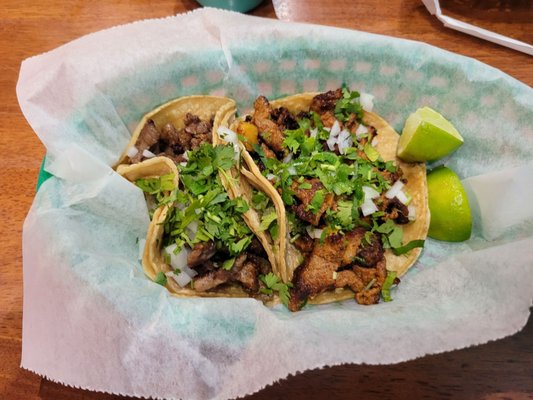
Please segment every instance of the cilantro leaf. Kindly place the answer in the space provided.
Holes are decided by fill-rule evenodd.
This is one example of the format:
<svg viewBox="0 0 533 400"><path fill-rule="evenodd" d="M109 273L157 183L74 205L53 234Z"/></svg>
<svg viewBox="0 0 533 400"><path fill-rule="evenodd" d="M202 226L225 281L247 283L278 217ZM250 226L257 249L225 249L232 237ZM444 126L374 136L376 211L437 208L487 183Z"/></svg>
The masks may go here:
<svg viewBox="0 0 533 400"><path fill-rule="evenodd" d="M165 286L167 282L167 278L163 271L159 271L156 275L154 279L154 282L160 285Z"/></svg>
<svg viewBox="0 0 533 400"><path fill-rule="evenodd" d="M280 282L278 276L271 272L265 275L259 275L259 279L264 283L266 287L260 289L260 291L265 294L271 295L274 291L278 293L281 301L286 307L290 299L290 295L289 290L293 285L289 282L286 284Z"/></svg>
<svg viewBox="0 0 533 400"><path fill-rule="evenodd" d="M323 189L321 189L316 191L312 199L307 208L313 212L318 212L322 206L324 202L326 195L326 191Z"/></svg>
<svg viewBox="0 0 533 400"><path fill-rule="evenodd" d="M390 290L394 283L396 279L397 273L396 271L387 271L387 276L384 282L381 290L381 294L385 302L389 302L393 300L392 299L390 295Z"/></svg>
<svg viewBox="0 0 533 400"><path fill-rule="evenodd" d="M423 240L413 240L403 246L394 248L393 246L392 250L395 255L401 255L406 253L415 248L422 247L424 246L425 241Z"/></svg>
<svg viewBox="0 0 533 400"><path fill-rule="evenodd" d="M260 231L264 231L268 229L272 223L273 222L277 219L277 214L275 210L271 210L270 212L262 216L261 222L259 228Z"/></svg>

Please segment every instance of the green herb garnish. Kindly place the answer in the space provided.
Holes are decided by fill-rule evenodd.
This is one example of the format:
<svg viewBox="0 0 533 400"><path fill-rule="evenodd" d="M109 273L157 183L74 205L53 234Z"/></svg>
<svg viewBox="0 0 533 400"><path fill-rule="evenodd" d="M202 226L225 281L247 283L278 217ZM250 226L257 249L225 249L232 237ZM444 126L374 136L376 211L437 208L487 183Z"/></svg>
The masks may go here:
<svg viewBox="0 0 533 400"><path fill-rule="evenodd" d="M289 282L285 284L279 281L279 277L271 272L266 275L260 275L259 278L265 285L266 287L261 288L260 292L269 295L273 294L273 292L278 292L280 299L285 306L287 306L290 299L290 295L289 290L293 285Z"/></svg>

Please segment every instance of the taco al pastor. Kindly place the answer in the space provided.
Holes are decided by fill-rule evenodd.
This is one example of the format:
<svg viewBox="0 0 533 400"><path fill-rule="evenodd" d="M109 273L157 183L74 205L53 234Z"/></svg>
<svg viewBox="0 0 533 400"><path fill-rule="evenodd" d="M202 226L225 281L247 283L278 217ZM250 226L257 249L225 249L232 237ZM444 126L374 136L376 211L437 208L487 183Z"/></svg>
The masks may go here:
<svg viewBox="0 0 533 400"><path fill-rule="evenodd" d="M343 88L325 93L306 93L292 96L270 102L262 96L255 101L252 114L234 123L232 129L241 134L248 150L243 156L250 174L254 175L256 182L284 212L278 215L279 223L286 226L286 246L278 255L281 268L293 285L290 294L289 310L297 311L307 303L319 304L353 298L360 304L373 304L378 302L381 296L388 300L388 289L403 275L419 256L429 225L425 164L406 164L395 157L399 135L379 116L362 108L359 93Z"/></svg>

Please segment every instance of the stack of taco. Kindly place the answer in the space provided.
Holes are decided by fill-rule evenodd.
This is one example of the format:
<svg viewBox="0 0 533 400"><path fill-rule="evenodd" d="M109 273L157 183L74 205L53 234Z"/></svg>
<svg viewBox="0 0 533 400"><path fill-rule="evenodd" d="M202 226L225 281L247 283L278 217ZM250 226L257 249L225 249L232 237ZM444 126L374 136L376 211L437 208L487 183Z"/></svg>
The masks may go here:
<svg viewBox="0 0 533 400"><path fill-rule="evenodd" d="M291 311L299 311L306 303L319 304L354 298L358 304L375 304L382 298L389 300L389 290L419 257L429 225L425 164L406 164L395 157L399 135L379 116L363 108L359 93L341 88L327 93L305 93L269 101L264 96L257 97L252 114L236 120L234 100L205 96L184 98L165 104L147 115L137 129L117 168L118 172L144 189L154 210L143 259L144 270L151 279L163 281L173 293L186 296L252 296L271 304L281 298Z"/></svg>

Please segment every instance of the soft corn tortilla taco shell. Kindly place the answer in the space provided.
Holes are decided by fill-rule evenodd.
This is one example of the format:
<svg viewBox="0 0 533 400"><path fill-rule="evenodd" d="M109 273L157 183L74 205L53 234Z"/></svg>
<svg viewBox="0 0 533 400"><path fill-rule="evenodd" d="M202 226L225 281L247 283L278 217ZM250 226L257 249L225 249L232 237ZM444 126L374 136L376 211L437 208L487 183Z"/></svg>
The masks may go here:
<svg viewBox="0 0 533 400"><path fill-rule="evenodd" d="M416 220L403 226L404 236L404 243L417 239L425 239L429 228L429 212L427 195L426 172L425 164L415 163L406 163L396 158L396 151L398 143L400 137L389 124L377 115L370 112L365 112L364 118L365 124L375 126L377 133L376 137L378 142L376 148L384 161L393 161L402 168L405 177L408 181L404 188L413 198L411 203L416 209ZM278 213L280 225L284 225L284 231L287 235L283 252L283 256L278 258L281 268L286 270L284 274L291 281L294 270L300 265L302 259L298 250L290 244L288 238L286 212L280 195L270 183L262 174L250 155L247 151L243 156L247 166L264 192L268 194L282 212ZM390 249L385 251L387 270L397 272L397 276L403 276L415 262L421 253L422 248L415 248L405 255L395 256ZM273 108L286 107L292 114L297 114L301 111L308 111L312 100L318 93L302 93L269 102ZM323 293L309 300L308 303L315 304L321 304L353 298L354 294L350 289L339 289L334 291Z"/></svg>
<svg viewBox="0 0 533 400"><path fill-rule="evenodd" d="M181 130L184 126L184 120L187 112L197 116L202 120L210 120L214 117L214 126L228 112L228 108L235 107L235 102L231 99L224 97L201 95L178 98L162 105L145 115L137 126L125 150L116 164L116 166L129 162L127 154L128 150L134 147L136 143L141 131L148 120L153 120L156 126L160 128L170 122L177 131Z"/></svg>
<svg viewBox="0 0 533 400"><path fill-rule="evenodd" d="M249 180L250 176L247 177L238 170L232 169L225 175L221 173L221 180L231 199L240 198L245 199L249 206L249 210L243 214L243 218L249 227L261 243L266 253L272 268L272 272L281 278L284 283L287 277L283 275L285 269L281 270L277 253L279 246L266 231L260 229L261 219L261 214L251 207L252 201L252 186L259 190L263 190L261 185ZM236 110L235 106L232 107L228 106L221 110L222 117L214 123L213 130L213 142L214 146L226 144L227 142L222 139L218 133L219 126L229 127L234 120ZM241 154L249 156L244 147L240 145Z"/></svg>
<svg viewBox="0 0 533 400"><path fill-rule="evenodd" d="M179 175L175 163L169 158L162 156L151 158L135 164L126 164L128 159L127 154L128 149L134 146L142 129L148 120L152 119L157 127L162 126L170 122L178 131L183 128L185 115L189 113L199 116L203 120L213 119L213 145L223 143L215 133L219 126L228 126L236 111L236 105L234 101L226 98L210 96L190 96L171 101L146 114L137 127L116 168L117 173L134 183L139 179L154 178L173 173L176 188L179 183ZM142 261L143 271L153 281L159 272L169 272L173 270L165 261L162 251L164 225L169 209L173 205L162 205L155 211L148 229ZM182 288L172 279L167 279L166 287L174 296L183 297L250 297L248 293L238 285L228 285L209 292L199 292L189 288ZM246 222L259 239L264 247L275 273L279 273L270 236L258 229L260 221L259 217L254 210L250 210L243 216ZM248 183L243 178L243 188L239 185L225 185L231 199L244 196L251 201L251 189ZM279 303L279 298L275 296L264 301L266 305L271 306Z"/></svg>

